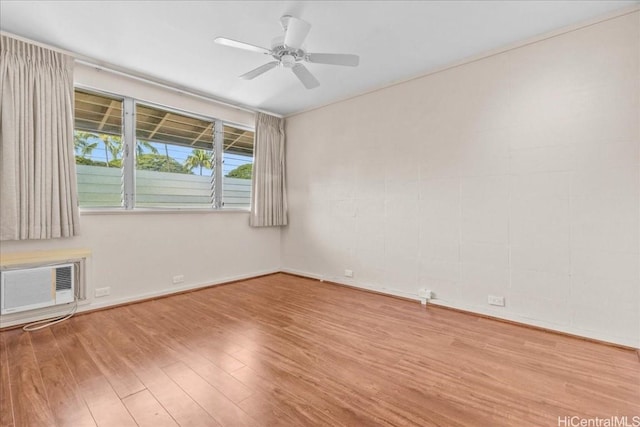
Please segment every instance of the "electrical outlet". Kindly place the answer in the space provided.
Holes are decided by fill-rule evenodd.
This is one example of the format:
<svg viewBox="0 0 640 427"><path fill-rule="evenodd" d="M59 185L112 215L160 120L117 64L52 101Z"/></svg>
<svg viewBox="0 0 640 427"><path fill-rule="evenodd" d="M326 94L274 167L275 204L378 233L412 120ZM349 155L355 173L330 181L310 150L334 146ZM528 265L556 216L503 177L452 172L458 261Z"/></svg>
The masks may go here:
<svg viewBox="0 0 640 427"><path fill-rule="evenodd" d="M433 299L433 292L430 290L423 288L421 288L418 292L418 296L423 299Z"/></svg>
<svg viewBox="0 0 640 427"><path fill-rule="evenodd" d="M488 298L488 304L498 306L505 306L505 300L504 296L497 296L489 295Z"/></svg>
<svg viewBox="0 0 640 427"><path fill-rule="evenodd" d="M110 295L110 287L104 287L102 288L96 288L95 291L95 297L102 297Z"/></svg>
<svg viewBox="0 0 640 427"><path fill-rule="evenodd" d="M173 283L173 284L177 284L185 282L184 281L184 275L177 275L172 277L174 278L172 279Z"/></svg>
<svg viewBox="0 0 640 427"><path fill-rule="evenodd" d="M344 274L345 277L352 278L353 276L353 271L349 269L345 269Z"/></svg>

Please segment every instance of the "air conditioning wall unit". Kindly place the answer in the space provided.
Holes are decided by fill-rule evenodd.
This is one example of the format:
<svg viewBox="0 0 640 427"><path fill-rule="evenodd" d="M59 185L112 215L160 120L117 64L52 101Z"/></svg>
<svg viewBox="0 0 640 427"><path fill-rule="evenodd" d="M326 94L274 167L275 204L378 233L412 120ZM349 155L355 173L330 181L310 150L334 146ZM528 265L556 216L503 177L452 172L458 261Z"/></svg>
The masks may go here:
<svg viewBox="0 0 640 427"><path fill-rule="evenodd" d="M6 270L0 272L0 313L1 315L74 302L75 273L74 263L51 266Z"/></svg>

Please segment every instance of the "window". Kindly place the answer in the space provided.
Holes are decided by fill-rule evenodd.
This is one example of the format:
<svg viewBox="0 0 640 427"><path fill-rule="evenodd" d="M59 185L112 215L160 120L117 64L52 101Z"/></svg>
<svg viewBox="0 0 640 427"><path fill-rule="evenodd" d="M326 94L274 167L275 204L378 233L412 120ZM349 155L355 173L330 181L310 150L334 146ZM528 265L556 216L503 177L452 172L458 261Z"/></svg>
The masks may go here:
<svg viewBox="0 0 640 427"><path fill-rule="evenodd" d="M223 128L224 133L223 154L223 202L225 207L249 207L251 198L251 183L253 163L253 154L254 132L249 130L244 130L236 127L225 125Z"/></svg>
<svg viewBox="0 0 640 427"><path fill-rule="evenodd" d="M88 207L119 207L123 205L122 184L122 155L123 151L122 124L123 100L76 90L75 95L75 104L74 145L80 206Z"/></svg>
<svg viewBox="0 0 640 427"><path fill-rule="evenodd" d="M214 159L213 132L214 122L191 117L181 114L144 105L138 104L136 108L136 165L135 196L136 206L143 207L211 207L214 203L213 166Z"/></svg>
<svg viewBox="0 0 640 427"><path fill-rule="evenodd" d="M252 130L184 112L138 102L130 98L118 98L76 90L76 156L81 207L172 208L248 208L250 204L254 133Z"/></svg>

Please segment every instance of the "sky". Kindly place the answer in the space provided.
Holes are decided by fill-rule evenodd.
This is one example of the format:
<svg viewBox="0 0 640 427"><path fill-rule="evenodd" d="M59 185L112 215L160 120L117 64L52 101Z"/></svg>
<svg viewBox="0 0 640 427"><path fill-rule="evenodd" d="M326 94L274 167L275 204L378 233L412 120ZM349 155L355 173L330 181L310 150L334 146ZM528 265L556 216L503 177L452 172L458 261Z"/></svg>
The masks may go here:
<svg viewBox="0 0 640 427"><path fill-rule="evenodd" d="M189 147L159 143L152 142L151 145L157 149L159 154L165 154L165 145L167 145L169 156L183 164L187 158L191 153L193 149ZM225 153L223 159L223 175L227 175L232 170L244 164L253 163L253 158L236 154ZM89 138L88 142L95 142L99 144L91 153L90 159L96 161L105 161L105 146L101 139L95 138ZM203 176L211 176L212 170L203 168L202 173ZM195 175L200 173L200 168L193 168L192 171ZM148 148L143 148L144 153L150 152ZM109 152L109 160L113 159Z"/></svg>

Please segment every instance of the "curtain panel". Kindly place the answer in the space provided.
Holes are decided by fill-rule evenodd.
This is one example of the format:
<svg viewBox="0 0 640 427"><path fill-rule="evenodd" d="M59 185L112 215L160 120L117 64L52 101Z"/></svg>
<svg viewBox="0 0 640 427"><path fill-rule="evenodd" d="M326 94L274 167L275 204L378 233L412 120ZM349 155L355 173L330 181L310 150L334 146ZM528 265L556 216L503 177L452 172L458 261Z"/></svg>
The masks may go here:
<svg viewBox="0 0 640 427"><path fill-rule="evenodd" d="M279 118L262 113L257 113L256 118L254 154L255 152L252 181L252 198L250 218L250 225L254 227L283 226L287 224L287 207L285 173L285 144L284 119Z"/></svg>
<svg viewBox="0 0 640 427"><path fill-rule="evenodd" d="M0 39L0 240L47 239L77 235L79 220L73 139L73 59L69 56L2 35Z"/></svg>

